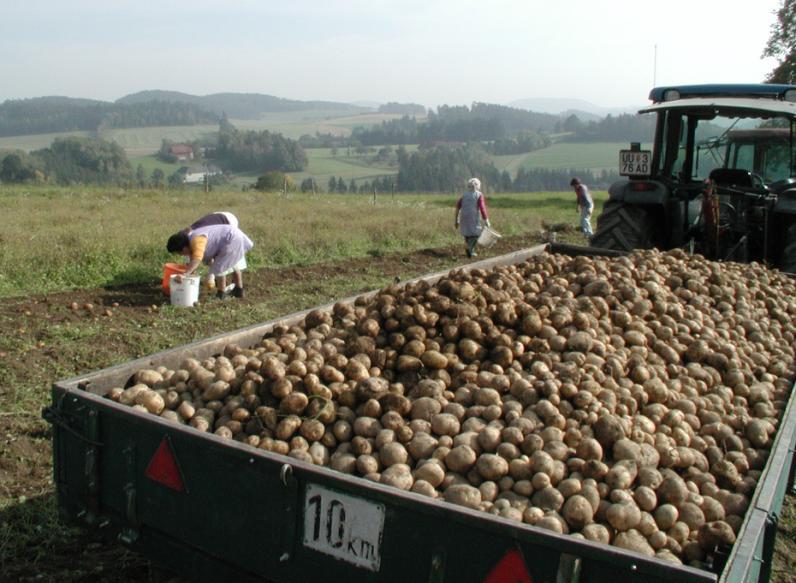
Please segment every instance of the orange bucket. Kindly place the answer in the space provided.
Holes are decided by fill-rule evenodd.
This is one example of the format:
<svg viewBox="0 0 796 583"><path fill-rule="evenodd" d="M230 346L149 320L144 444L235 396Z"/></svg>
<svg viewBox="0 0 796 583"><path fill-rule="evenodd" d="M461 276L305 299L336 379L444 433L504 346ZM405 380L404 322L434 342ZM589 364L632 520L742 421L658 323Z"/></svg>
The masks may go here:
<svg viewBox="0 0 796 583"><path fill-rule="evenodd" d="M186 272L186 267L184 264L172 263L166 263L163 267L163 272L162 287L164 295L170 295L170 277L175 274L180 274Z"/></svg>

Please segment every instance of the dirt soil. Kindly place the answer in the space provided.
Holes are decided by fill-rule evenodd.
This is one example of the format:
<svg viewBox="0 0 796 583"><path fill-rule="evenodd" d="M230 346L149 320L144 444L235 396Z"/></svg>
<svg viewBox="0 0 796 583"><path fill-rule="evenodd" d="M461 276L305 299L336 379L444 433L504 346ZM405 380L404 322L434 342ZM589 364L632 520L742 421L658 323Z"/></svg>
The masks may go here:
<svg viewBox="0 0 796 583"><path fill-rule="evenodd" d="M0 498L16 502L0 508L0 525L5 525L15 540L0 539L0 583L46 581L92 583L123 581L181 583L185 580L165 566L156 565L114 541L106 541L93 533L61 524L56 519L56 503L52 479L51 427L42 420L39 411L9 412L0 407ZM0 300L0 322L21 321L20 327L2 333L33 338L47 338L47 330L58 324L86 322L87 317L104 325L108 345L101 348L101 354L130 352L129 340L117 342L117 332L143 326L152 326L164 296L158 286L147 284L103 289L81 290L44 296ZM266 302L274 287L287 280L300 283L310 292L317 282L326 278L354 277L365 270L376 270L388 278L405 278L441 269L466 261L458 247L347 260L298 268L266 269L247 274L246 303ZM794 496L788 496L778 536L772 581L796 581L793 571L796 561L796 517ZM84 371L98 368L89 355L67 361L65 356L42 340L35 347L50 361L44 366L55 375L50 381L67 376L60 371ZM28 359L18 358L0 342L0 361L13 379L30 378ZM502 241L489 251L491 256L539 243L530 237L519 237ZM14 388L0 384L0 404Z"/></svg>

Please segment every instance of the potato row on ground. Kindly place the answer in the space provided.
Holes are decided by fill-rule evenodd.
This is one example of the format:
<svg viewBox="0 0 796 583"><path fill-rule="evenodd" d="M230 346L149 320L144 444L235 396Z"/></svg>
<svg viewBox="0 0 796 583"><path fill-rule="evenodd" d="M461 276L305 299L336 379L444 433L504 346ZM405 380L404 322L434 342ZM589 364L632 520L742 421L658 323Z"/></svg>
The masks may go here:
<svg viewBox="0 0 796 583"><path fill-rule="evenodd" d="M732 546L763 468L795 375L796 283L759 265L720 264L683 253L649 251L618 258L591 258L544 254L517 265L452 272L435 284L393 285L349 305L337 303L330 312L311 311L301 326L277 326L256 347L227 346L223 355L201 361L187 358L177 370L141 370L131 388L110 390L108 398L195 428L332 469L559 532L709 569L715 552Z"/></svg>

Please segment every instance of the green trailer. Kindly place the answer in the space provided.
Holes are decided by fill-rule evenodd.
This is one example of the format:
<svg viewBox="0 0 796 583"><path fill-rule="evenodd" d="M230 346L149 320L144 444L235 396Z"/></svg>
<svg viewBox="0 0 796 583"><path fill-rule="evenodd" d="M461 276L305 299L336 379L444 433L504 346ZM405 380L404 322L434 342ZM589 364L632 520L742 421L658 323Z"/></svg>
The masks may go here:
<svg viewBox="0 0 796 583"><path fill-rule="evenodd" d="M54 383L51 404L43 414L53 426L54 479L62 518L98 530L193 581L285 582L322 581L382 581L584 583L625 580L649 582L755 582L768 580L778 513L790 484L796 438L796 404L792 393L769 458L734 547L717 574L570 537L354 477L205 433L118 404L102 396L112 387L124 385L136 371L161 365L174 368L186 356L202 358L220 353L227 343L252 346L276 325L299 323L309 310L141 358L125 364ZM483 268L520 262L547 249L568 254L598 254L594 249L557 245L539 246L468 265ZM432 282L446 274L438 273L419 278Z"/></svg>

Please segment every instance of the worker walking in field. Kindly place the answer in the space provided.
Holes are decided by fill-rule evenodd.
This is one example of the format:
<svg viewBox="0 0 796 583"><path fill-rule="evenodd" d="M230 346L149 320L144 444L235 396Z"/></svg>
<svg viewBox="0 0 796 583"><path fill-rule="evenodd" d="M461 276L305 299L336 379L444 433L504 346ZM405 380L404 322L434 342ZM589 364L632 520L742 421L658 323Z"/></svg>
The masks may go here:
<svg viewBox="0 0 796 583"><path fill-rule="evenodd" d="M457 200L455 218L455 227L459 229L465 240L467 257L476 257L475 247L482 229L479 219L479 214L488 228L490 224L483 195L480 191L481 184L478 178L470 178L467 183L468 190Z"/></svg>
<svg viewBox="0 0 796 583"><path fill-rule="evenodd" d="M171 253L177 253L191 258L183 275L177 277L178 281L194 273L202 262L210 266L210 273L215 279L218 298L223 299L228 296L226 289L227 281L226 276L234 272L234 285L230 295L239 298L244 298L244 291L241 266L245 267L245 256L253 247L253 243L249 237L235 226L227 224L216 224L196 228L188 233L182 231L171 236L167 243L167 250Z"/></svg>
<svg viewBox="0 0 796 583"><path fill-rule="evenodd" d="M586 238L591 238L593 234L590 220L594 206L593 200L587 186L581 182L579 178L573 177L570 183L576 193L578 210L581 218L581 230Z"/></svg>

